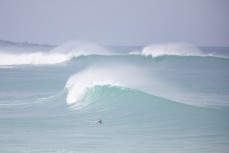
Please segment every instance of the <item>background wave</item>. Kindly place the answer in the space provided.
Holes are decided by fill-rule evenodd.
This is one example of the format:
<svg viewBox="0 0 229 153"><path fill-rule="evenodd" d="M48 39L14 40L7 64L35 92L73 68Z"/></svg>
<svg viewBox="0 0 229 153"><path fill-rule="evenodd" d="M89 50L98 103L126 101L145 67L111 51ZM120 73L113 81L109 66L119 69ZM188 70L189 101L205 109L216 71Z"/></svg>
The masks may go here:
<svg viewBox="0 0 229 153"><path fill-rule="evenodd" d="M225 53L219 53L216 51L207 51L205 52L193 45L184 43L157 44L154 44L143 47L125 47L120 47L114 46L106 47L91 43L82 42L78 41L70 41L66 43L57 46L45 45L41 45L26 43L17 43L4 41L0 41L0 66L13 65L48 65L62 63L70 60L80 56L99 55L123 55L132 54L139 55L156 57L161 56L210 56L217 57L228 58L228 53L224 52Z"/></svg>
<svg viewBox="0 0 229 153"><path fill-rule="evenodd" d="M64 62L69 60L73 58L73 57L89 55L95 54L102 55L107 55L112 53L106 49L105 48L95 44L75 41L71 41L60 45L56 47L44 46L31 45L25 44L25 46L21 45L22 44L18 45L17 46L15 51L15 47L10 46L6 45L2 45L0 49L0 65L23 65L27 64L34 65L38 65L55 64Z"/></svg>

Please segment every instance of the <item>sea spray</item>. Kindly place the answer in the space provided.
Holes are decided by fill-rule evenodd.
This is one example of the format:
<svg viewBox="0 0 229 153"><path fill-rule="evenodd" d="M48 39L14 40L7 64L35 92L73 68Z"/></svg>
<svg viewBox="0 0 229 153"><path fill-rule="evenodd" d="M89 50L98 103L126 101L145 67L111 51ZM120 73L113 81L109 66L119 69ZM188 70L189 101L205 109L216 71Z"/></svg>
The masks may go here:
<svg viewBox="0 0 229 153"><path fill-rule="evenodd" d="M155 44L149 45L143 48L142 52L142 56L143 55L147 56L150 55L154 57L166 55L170 55L185 56L204 56L205 54L201 52L201 50L195 46L191 44L185 43L165 43L161 44Z"/></svg>
<svg viewBox="0 0 229 153"><path fill-rule="evenodd" d="M61 63L69 60L73 58L74 57L90 55L96 54L99 55L107 55L111 54L111 52L103 47L100 46L93 43L89 43L77 41L72 41L65 43L58 46L49 50L45 49L38 51L37 50L33 52L32 50L33 48L30 50L27 49L28 45L24 47L25 49L23 50L23 46L20 46L21 50L16 51L10 47L7 47L7 46L2 49L0 49L0 65L44 65L49 64L47 65Z"/></svg>
<svg viewBox="0 0 229 153"><path fill-rule="evenodd" d="M71 104L72 103L77 102L77 100L80 100L80 96L82 98L85 93L86 90L93 87L97 85L101 86L106 85L125 87L140 89L144 90L143 86L147 87L147 85L143 82L146 82L146 80L149 80L148 75L146 75L147 71L143 72L144 71L140 71L140 67L136 67L129 65L125 65L117 64L113 64L94 66L87 69L70 77L66 83L66 87L68 90L67 103ZM133 76L137 76L138 77L133 77Z"/></svg>

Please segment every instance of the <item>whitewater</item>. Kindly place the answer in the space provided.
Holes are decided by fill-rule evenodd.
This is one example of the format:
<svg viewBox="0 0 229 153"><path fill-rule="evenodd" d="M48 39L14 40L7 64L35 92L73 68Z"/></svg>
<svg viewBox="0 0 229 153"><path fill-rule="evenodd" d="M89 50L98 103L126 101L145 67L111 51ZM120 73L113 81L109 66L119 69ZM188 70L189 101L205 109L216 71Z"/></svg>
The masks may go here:
<svg viewBox="0 0 229 153"><path fill-rule="evenodd" d="M72 41L55 46L24 43L18 43L6 41L0 41L0 152L9 153L114 153L152 152L161 153L167 152L182 153L213 153L217 152L228 153L229 147L229 47L199 47L186 43L176 43L154 44L143 46L102 46L97 44L77 41ZM96 124L98 119L102 120L103 124Z"/></svg>

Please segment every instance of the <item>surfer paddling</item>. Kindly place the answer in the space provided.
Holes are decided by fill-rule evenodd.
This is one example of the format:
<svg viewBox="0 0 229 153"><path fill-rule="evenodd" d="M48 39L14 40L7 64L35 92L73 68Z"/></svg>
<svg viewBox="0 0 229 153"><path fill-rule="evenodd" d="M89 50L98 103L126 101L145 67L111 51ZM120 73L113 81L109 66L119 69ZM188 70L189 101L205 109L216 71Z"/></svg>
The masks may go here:
<svg viewBox="0 0 229 153"><path fill-rule="evenodd" d="M102 124L103 123L101 119L99 118L96 122L95 124Z"/></svg>

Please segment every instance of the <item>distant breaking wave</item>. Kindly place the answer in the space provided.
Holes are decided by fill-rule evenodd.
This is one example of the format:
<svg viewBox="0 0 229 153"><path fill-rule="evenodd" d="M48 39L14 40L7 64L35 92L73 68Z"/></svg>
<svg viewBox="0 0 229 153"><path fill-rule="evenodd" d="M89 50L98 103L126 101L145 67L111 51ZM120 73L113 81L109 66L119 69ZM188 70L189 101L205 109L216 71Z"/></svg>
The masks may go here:
<svg viewBox="0 0 229 153"><path fill-rule="evenodd" d="M50 64L55 64L64 62L69 60L73 58L74 57L90 55L96 54L101 55L108 55L112 53L106 49L105 48L95 44L82 42L75 41L71 41L58 46L50 50L33 51L33 48L31 48L31 52L30 50L29 52L27 47L25 52L21 47L20 50L13 50L13 51L8 48L4 46L4 49L0 48L0 65L22 65L29 64L33 65Z"/></svg>
<svg viewBox="0 0 229 153"><path fill-rule="evenodd" d="M152 44L144 47L141 53L137 52L130 53L133 54L140 54L144 56L150 56L154 57L165 56L199 56L201 57L206 56L222 58L228 58L228 55L220 55L219 53L215 52L204 52L199 48L191 44L187 43L164 43L160 44Z"/></svg>
<svg viewBox="0 0 229 153"><path fill-rule="evenodd" d="M154 57L166 55L170 55L185 56L204 56L204 52L203 54L200 49L199 49L195 46L190 44L184 43L169 43L167 44L154 44L144 47L144 49L142 51L142 55L146 55L146 56L150 55Z"/></svg>
<svg viewBox="0 0 229 153"><path fill-rule="evenodd" d="M53 64L60 63L66 61L70 59L70 57L63 54L55 53L53 54L40 52L37 52L33 53L24 53L18 54L0 53L0 65L20 65L31 64L35 65L46 64Z"/></svg>
<svg viewBox="0 0 229 153"><path fill-rule="evenodd" d="M45 45L36 45L25 43L21 44L13 43L10 46L10 42L0 42L0 66L21 65L48 65L62 63L70 60L76 57L82 56L97 55L121 55L116 52L96 44L76 41L72 41L65 43L58 46L57 47ZM213 53L209 54L202 51L200 49L193 45L185 43L169 43L167 44L155 44L149 45L145 47L140 51L133 51L128 52L130 56L132 54L142 56L150 56L154 57L167 56L208 56L215 57L228 58L225 54L225 56L221 55L217 55L217 53Z"/></svg>

